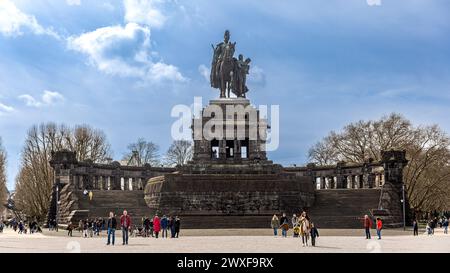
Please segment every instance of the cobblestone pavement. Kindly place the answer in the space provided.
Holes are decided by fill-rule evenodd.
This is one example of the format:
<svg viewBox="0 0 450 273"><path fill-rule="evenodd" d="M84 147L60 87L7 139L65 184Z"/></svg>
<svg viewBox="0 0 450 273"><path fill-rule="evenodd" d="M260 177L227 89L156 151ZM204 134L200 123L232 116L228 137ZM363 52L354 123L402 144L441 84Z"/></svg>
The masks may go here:
<svg viewBox="0 0 450 273"><path fill-rule="evenodd" d="M87 252L98 253L111 252L160 252L164 253L177 252L188 253L192 252L203 253L239 252L250 253L254 252L267 253L285 252L290 253L325 253L354 252L358 253L375 252L450 252L450 235L443 234L443 229L436 229L434 236L428 236L423 234L415 237L410 235L388 235L396 233L387 229L387 236L383 236L382 240L376 239L374 234L372 240L366 240L364 236L353 236L364 232L360 230L323 231L324 235L328 232L330 236L323 236L319 238L316 247L303 247L299 238L285 238L261 235L251 236L225 235L227 230L217 231L223 236L198 236L203 231L189 231L194 235L181 237L177 239L149 238L133 237L129 239L129 245L123 246L120 231L116 232L116 246L106 246L106 238L102 237L89 238L73 237L66 237L64 231L57 232L46 232L46 234L18 234L9 229L5 229L5 232L0 234L0 253L19 252ZM236 234L236 230L230 230L227 234ZM339 232L347 235L336 236ZM405 234L404 232L396 231L400 234ZM78 236L78 231L73 233ZM209 230L208 234L213 233Z"/></svg>

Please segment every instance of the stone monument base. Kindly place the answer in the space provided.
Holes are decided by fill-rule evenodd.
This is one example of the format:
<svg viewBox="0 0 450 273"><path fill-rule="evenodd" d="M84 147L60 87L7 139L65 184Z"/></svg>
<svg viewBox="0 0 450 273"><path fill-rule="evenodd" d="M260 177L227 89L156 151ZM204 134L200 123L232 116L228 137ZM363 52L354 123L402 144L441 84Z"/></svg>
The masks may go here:
<svg viewBox="0 0 450 273"><path fill-rule="evenodd" d="M311 207L314 202L314 188L309 178L297 176L283 171L281 165L269 164L258 165L233 165L219 166L215 165L204 166L208 173L200 173L195 165L185 166L177 172L149 179L145 191L145 201L152 212L161 216L165 215L178 216L182 219L183 228L269 228L272 215L284 212L291 214L298 213L305 208ZM223 170L219 173L214 173L214 170Z"/></svg>

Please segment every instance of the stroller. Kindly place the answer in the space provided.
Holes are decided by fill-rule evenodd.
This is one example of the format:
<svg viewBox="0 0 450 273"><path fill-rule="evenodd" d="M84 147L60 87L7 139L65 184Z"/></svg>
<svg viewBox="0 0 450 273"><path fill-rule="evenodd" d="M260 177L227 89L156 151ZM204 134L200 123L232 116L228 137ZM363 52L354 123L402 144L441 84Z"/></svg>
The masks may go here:
<svg viewBox="0 0 450 273"><path fill-rule="evenodd" d="M135 226L134 229L131 229L131 236L136 237L140 236L141 237L145 237L145 232L143 227L141 227Z"/></svg>

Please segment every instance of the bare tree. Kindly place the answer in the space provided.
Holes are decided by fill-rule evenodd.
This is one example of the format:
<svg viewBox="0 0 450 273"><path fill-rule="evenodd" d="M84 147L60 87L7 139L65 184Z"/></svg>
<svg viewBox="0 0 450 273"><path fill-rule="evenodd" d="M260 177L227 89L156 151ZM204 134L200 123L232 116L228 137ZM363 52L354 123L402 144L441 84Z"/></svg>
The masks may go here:
<svg viewBox="0 0 450 273"><path fill-rule="evenodd" d="M165 161L167 165L172 166L181 165L185 165L192 157L192 143L191 141L181 140L177 140L172 143L167 152L165 157Z"/></svg>
<svg viewBox="0 0 450 273"><path fill-rule="evenodd" d="M6 202L7 197L8 193L7 187L6 164L7 155L5 150L2 144L2 140L0 136L0 216L4 210L3 204L7 203Z"/></svg>
<svg viewBox="0 0 450 273"><path fill-rule="evenodd" d="M151 164L149 165L155 166L160 163L158 152L159 152L159 146L150 141L147 141L143 138L139 138L135 143L131 143L127 146L128 152L123 156L123 160L127 162L128 165L135 166L142 166L146 164Z"/></svg>
<svg viewBox="0 0 450 273"><path fill-rule="evenodd" d="M381 151L393 149L406 150L409 163L405 169L404 178L410 204L416 211L426 211L450 209L449 197L450 193L449 183L450 179L450 138L437 125L429 126L413 126L410 121L398 114L392 114L377 121L361 121L347 125L340 133L332 132L309 150L309 159L321 165L340 162L341 161L361 163L370 158L380 160Z"/></svg>
<svg viewBox="0 0 450 273"><path fill-rule="evenodd" d="M101 131L95 130L86 125L78 126L72 129L64 125L57 125L54 123L47 123L33 126L29 129L21 155L21 168L16 179L16 187L15 202L17 207L23 211L26 215L37 218L42 220L45 216L49 206L54 177L52 168L49 163L51 156L51 152L63 149L75 150L78 160L83 160L90 159L96 162L101 162L110 156L110 149L105 136Z"/></svg>

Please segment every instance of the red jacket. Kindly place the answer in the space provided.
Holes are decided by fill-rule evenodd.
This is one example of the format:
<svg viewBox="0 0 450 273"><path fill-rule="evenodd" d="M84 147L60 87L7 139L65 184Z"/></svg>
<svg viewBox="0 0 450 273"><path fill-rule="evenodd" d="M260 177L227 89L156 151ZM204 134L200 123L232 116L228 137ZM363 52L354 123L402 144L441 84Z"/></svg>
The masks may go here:
<svg viewBox="0 0 450 273"><path fill-rule="evenodd" d="M161 228L161 223L159 217L155 216L153 220L153 230L156 232L160 232Z"/></svg>
<svg viewBox="0 0 450 273"><path fill-rule="evenodd" d="M378 230L382 229L382 221L381 220L377 220L377 224L376 222L377 228Z"/></svg>
<svg viewBox="0 0 450 273"><path fill-rule="evenodd" d="M120 219L121 228L122 227L130 228L132 223L131 220L130 216L128 215L124 216L123 214Z"/></svg>
<svg viewBox="0 0 450 273"><path fill-rule="evenodd" d="M372 222L370 218L366 218L368 219L364 219L364 227L367 228L372 228Z"/></svg>

